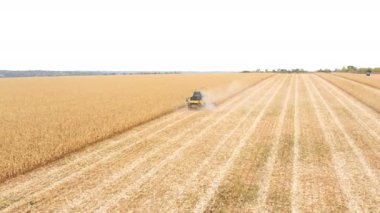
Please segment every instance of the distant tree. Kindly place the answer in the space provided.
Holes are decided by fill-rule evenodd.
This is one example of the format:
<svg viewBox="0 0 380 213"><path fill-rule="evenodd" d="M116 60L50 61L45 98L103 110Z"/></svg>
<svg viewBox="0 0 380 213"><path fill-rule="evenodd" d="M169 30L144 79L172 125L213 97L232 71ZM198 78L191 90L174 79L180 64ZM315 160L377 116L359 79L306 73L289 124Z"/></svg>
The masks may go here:
<svg viewBox="0 0 380 213"><path fill-rule="evenodd" d="M316 71L319 72L329 73L332 71L329 69L320 69Z"/></svg>
<svg viewBox="0 0 380 213"><path fill-rule="evenodd" d="M348 71L356 71L357 69L357 67L353 66L347 66Z"/></svg>

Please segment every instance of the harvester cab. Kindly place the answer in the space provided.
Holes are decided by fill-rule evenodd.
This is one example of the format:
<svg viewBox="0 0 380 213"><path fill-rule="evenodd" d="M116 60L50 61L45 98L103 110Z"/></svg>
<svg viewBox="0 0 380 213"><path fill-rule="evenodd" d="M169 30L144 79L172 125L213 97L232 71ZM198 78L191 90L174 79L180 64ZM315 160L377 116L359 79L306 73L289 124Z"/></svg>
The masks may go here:
<svg viewBox="0 0 380 213"><path fill-rule="evenodd" d="M188 109L198 109L203 107L204 106L204 102L203 97L204 97L201 91L194 91L192 96L186 99Z"/></svg>

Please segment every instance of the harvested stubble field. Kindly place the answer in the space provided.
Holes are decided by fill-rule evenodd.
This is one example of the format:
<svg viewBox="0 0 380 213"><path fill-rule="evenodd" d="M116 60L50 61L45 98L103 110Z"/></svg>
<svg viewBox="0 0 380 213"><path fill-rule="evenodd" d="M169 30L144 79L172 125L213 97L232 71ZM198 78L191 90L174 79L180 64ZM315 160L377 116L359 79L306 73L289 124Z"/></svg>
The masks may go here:
<svg viewBox="0 0 380 213"><path fill-rule="evenodd" d="M364 74L345 73L333 73L336 75L347 79L371 86L376 88L380 89L380 74L373 74L369 77Z"/></svg>
<svg viewBox="0 0 380 213"><path fill-rule="evenodd" d="M52 211L63 212L150 211L170 212L185 211L201 212L205 211L248 212L262 211L343 212L377 212L380 204L380 113L366 103L365 98L368 93L380 103L380 96L369 87L361 86L358 94L345 89L352 87L359 87L361 83L339 80L342 78L332 75L296 74L277 74L264 80L258 75L253 75L249 81L257 83L232 97L212 110L191 111L180 109L127 131L120 135L89 146L81 151L0 184L0 209L5 212L37 211L48 212Z"/></svg>
<svg viewBox="0 0 380 213"><path fill-rule="evenodd" d="M374 110L380 113L380 100L379 102L380 91L379 87L380 82L377 76L378 75L374 75L366 78L364 83L363 77L365 76L358 74L353 74L343 75L343 78L341 75L321 74L317 74L321 77L343 90L348 93ZM358 75L355 79L353 75ZM373 86L368 86L368 84L371 85Z"/></svg>

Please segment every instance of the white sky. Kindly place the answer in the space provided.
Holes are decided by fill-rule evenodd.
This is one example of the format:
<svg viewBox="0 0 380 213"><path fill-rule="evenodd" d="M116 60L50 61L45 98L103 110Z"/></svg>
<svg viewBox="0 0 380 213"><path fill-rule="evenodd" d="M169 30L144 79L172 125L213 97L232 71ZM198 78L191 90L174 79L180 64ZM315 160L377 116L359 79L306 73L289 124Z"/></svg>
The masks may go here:
<svg viewBox="0 0 380 213"><path fill-rule="evenodd" d="M335 68L350 65L362 67L380 67L380 0L265 0L257 1L229 0L193 0L189 1L173 0L60 0L0 0L0 69L22 70L29 69L64 70L113 70L140 71L144 70L221 71L234 71L262 69L293 68L302 68L313 70L320 68Z"/></svg>

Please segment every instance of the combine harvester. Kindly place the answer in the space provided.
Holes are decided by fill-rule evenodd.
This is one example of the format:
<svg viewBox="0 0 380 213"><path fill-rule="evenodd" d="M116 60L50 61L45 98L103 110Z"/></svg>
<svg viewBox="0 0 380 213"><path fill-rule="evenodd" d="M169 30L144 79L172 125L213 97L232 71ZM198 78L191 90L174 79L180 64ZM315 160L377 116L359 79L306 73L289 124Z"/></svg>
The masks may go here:
<svg viewBox="0 0 380 213"><path fill-rule="evenodd" d="M194 91L192 96L186 99L188 109L200 109L204 107L205 105L204 99L203 101L204 96L201 91Z"/></svg>
<svg viewBox="0 0 380 213"><path fill-rule="evenodd" d="M366 76L370 76L372 71L369 69L368 69L366 73Z"/></svg>

